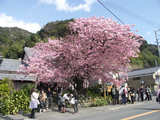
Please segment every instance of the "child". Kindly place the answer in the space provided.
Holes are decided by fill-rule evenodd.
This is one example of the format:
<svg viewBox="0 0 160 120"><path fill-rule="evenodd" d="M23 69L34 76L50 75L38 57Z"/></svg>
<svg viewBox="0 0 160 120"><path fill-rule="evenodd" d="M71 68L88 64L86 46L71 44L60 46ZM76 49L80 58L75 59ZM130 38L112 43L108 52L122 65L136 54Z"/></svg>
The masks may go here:
<svg viewBox="0 0 160 120"><path fill-rule="evenodd" d="M47 98L46 94L42 89L40 96L39 100L40 98L40 112L45 112L46 110L46 106Z"/></svg>

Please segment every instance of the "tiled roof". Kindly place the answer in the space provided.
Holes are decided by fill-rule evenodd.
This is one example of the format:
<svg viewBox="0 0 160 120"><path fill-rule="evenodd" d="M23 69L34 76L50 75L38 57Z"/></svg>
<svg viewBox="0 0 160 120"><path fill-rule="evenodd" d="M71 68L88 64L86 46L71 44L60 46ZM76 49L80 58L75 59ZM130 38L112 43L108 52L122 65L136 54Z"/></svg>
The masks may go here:
<svg viewBox="0 0 160 120"><path fill-rule="evenodd" d="M139 77L144 76L151 75L159 69L160 69L160 67L152 67L154 68L149 68L145 69L137 70L129 72L128 73L128 77L130 78L135 77Z"/></svg>
<svg viewBox="0 0 160 120"><path fill-rule="evenodd" d="M12 74L0 73L0 79L7 78L12 80L23 81L30 81L35 82L36 81L36 77L35 76L20 74Z"/></svg>
<svg viewBox="0 0 160 120"><path fill-rule="evenodd" d="M11 79L12 80L16 80L20 81L18 80L23 81L34 81L32 82L36 81L36 77L35 76L20 74L16 74L16 72L20 69L21 61L22 60L12 59L7 59L5 57L0 65L0 71L15 72L15 74L10 74L2 72L4 73L0 73L0 79L7 78Z"/></svg>
<svg viewBox="0 0 160 120"><path fill-rule="evenodd" d="M13 59L7 59L5 57L0 65L0 70L5 71L15 71L19 70L21 64L21 60Z"/></svg>

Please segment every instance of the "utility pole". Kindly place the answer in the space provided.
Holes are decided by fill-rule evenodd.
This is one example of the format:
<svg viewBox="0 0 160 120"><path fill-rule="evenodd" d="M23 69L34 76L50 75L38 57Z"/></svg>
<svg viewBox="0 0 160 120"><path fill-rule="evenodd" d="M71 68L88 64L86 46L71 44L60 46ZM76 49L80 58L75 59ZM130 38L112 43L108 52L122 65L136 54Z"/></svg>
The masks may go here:
<svg viewBox="0 0 160 120"><path fill-rule="evenodd" d="M159 40L157 34L159 31L160 33L160 29L155 31L155 36L157 45L159 57L160 57L160 51L159 44Z"/></svg>

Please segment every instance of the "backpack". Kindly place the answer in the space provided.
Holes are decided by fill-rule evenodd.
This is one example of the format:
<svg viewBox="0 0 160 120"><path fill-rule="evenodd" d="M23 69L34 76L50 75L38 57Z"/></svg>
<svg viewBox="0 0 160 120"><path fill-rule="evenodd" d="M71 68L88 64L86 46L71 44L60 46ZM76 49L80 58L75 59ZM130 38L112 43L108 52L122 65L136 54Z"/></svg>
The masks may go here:
<svg viewBox="0 0 160 120"><path fill-rule="evenodd" d="M125 89L123 89L122 96L123 97L125 97Z"/></svg>
<svg viewBox="0 0 160 120"><path fill-rule="evenodd" d="M116 89L114 87L112 90L112 95L116 95Z"/></svg>

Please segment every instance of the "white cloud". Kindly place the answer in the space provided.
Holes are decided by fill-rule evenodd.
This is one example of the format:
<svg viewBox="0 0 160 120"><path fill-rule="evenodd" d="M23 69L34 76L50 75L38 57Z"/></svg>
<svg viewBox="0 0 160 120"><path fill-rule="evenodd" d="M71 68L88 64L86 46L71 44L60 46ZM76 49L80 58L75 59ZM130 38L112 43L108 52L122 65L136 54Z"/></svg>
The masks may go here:
<svg viewBox="0 0 160 120"><path fill-rule="evenodd" d="M73 12L74 11L83 10L89 12L91 8L91 5L97 1L95 0L84 0L85 3L74 6L68 5L70 4L66 1L68 0L40 0L40 2L48 4L54 4L55 5L57 10L66 11Z"/></svg>
<svg viewBox="0 0 160 120"><path fill-rule="evenodd" d="M41 26L37 23L26 23L23 21L14 19L12 16L7 16L7 15L3 13L1 14L0 15L0 26L3 27L16 27L21 28L30 32L35 33L41 29Z"/></svg>

